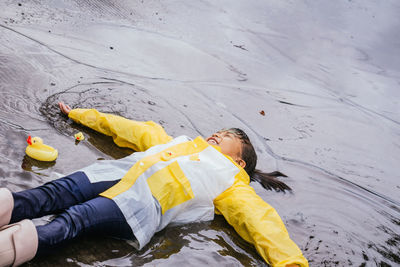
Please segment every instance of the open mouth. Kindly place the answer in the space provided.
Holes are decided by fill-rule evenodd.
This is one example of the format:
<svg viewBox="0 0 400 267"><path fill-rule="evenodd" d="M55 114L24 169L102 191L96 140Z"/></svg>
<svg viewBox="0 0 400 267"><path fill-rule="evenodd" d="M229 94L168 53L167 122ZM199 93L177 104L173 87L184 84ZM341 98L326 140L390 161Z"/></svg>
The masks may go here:
<svg viewBox="0 0 400 267"><path fill-rule="evenodd" d="M217 141L213 138L209 138L207 141L209 144L214 145L218 145Z"/></svg>

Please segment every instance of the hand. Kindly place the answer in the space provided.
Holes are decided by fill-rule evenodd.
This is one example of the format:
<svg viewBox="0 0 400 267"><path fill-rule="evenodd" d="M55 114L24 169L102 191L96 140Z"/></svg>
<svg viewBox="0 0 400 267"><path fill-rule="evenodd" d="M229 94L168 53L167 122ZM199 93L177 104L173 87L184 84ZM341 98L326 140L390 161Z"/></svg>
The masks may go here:
<svg viewBox="0 0 400 267"><path fill-rule="evenodd" d="M60 109L63 114L68 115L71 110L71 109L68 105L63 102L59 102L58 104Z"/></svg>

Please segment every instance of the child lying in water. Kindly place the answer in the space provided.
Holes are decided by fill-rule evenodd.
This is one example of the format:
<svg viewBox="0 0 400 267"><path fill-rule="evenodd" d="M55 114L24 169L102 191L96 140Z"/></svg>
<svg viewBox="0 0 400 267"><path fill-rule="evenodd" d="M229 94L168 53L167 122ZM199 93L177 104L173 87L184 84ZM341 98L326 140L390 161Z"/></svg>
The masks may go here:
<svg viewBox="0 0 400 267"><path fill-rule="evenodd" d="M100 161L67 176L50 182L40 187L15 193L4 188L0 189L0 266L18 265L30 260L35 256L53 251L65 242L82 234L93 233L101 233L120 238L134 240L137 248L141 249L149 242L153 235L171 223L185 223L212 220L215 214L222 214L243 239L253 244L264 260L273 266L308 266L308 263L295 243L291 240L285 227L276 211L259 197L249 185L250 179L249 175L257 177L267 186L283 189L289 189L285 184L273 178L269 178L255 169L257 157L249 138L242 130L235 128L220 131L205 139L198 137L193 140L186 136L182 136L172 139L161 126L151 121L145 122L132 121L115 115L101 113L94 109L72 109L60 101L59 106L62 112L75 121L114 138L114 142L121 147L128 147L138 152L119 160ZM56 213L61 213L47 225L35 226L30 219Z"/></svg>

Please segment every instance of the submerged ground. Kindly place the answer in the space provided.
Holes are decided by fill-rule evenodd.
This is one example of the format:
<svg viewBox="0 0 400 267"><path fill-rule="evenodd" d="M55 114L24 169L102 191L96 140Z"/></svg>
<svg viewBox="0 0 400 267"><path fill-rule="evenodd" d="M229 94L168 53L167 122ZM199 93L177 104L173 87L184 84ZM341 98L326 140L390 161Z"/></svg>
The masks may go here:
<svg viewBox="0 0 400 267"><path fill-rule="evenodd" d="M97 160L119 158L133 152L114 146L110 139L73 124L60 114L55 104L61 99L74 107L92 107L138 120L153 120L163 125L170 135L205 136L223 127L240 127L247 131L257 149L259 157L258 168L268 171L278 170L289 176L285 180L295 191L286 194L263 190L258 184L251 183L262 198L275 207L283 219L292 237L313 266L395 266L400 264L400 184L399 180L400 144L400 16L400 3L396 1L301 1L279 0L259 1L112 1L90 0L10 1L2 0L0 7L0 185L15 191L33 187L87 165ZM178 265L259 266L264 264L254 249L240 238L221 216L212 222L170 227L156 235L142 251L135 251L131 245L123 241L97 237L86 237L72 243L55 255L30 262L30 266L163 266ZM56 162L46 164L28 158L24 153L27 135L39 136L60 151ZM82 130L88 139L76 145L72 134Z"/></svg>

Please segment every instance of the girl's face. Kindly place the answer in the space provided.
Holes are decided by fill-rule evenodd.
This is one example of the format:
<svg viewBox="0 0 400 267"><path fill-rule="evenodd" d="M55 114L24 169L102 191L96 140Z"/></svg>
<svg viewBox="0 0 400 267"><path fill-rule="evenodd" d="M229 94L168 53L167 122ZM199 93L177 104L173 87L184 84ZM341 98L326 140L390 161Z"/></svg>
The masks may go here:
<svg viewBox="0 0 400 267"><path fill-rule="evenodd" d="M240 165L243 167L241 161L245 162L241 159L242 149L242 144L241 140L232 133L225 131L220 131L207 138L206 141L211 145L219 146L221 150L222 153L228 155Z"/></svg>

